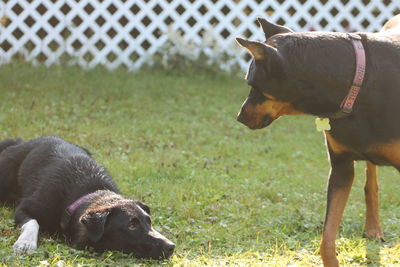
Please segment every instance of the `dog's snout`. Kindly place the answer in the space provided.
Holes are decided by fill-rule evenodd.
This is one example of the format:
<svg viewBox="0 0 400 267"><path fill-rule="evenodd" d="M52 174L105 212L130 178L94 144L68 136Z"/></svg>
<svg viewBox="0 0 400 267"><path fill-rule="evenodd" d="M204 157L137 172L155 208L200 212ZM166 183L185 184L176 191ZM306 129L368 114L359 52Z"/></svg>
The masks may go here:
<svg viewBox="0 0 400 267"><path fill-rule="evenodd" d="M162 249L166 257L168 257L172 255L174 251L175 247L175 244L171 242L168 242L164 244Z"/></svg>
<svg viewBox="0 0 400 267"><path fill-rule="evenodd" d="M237 121L238 121L244 124L246 120L245 119L245 115L244 117L243 112L240 112L237 116Z"/></svg>
<svg viewBox="0 0 400 267"><path fill-rule="evenodd" d="M152 245L152 251L151 249L152 258L156 258L160 259L164 258L169 258L173 253L175 249L175 244L171 241L158 232L152 228L149 234Z"/></svg>

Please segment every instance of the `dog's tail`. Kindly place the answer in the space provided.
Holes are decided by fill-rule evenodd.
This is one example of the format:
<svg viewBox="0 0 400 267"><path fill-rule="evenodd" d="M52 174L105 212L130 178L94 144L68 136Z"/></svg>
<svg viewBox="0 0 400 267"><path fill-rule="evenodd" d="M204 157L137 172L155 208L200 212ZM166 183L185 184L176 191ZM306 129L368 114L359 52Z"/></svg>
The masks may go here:
<svg viewBox="0 0 400 267"><path fill-rule="evenodd" d="M11 139L12 138L8 138L0 142L0 153L4 151L7 148L11 146L17 145L23 142L23 140L19 138Z"/></svg>

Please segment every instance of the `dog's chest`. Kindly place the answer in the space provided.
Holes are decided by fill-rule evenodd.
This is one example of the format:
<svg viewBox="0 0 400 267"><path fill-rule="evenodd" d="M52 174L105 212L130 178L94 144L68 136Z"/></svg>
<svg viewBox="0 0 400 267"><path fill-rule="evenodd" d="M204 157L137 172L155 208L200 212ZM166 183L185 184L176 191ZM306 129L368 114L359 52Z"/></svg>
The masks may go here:
<svg viewBox="0 0 400 267"><path fill-rule="evenodd" d="M332 152L338 155L343 154L349 154L353 155L355 160L368 160L378 165L390 165L400 169L400 139L395 141L384 143L370 145L358 146L352 146L351 143L347 143L339 141L339 139L332 136L329 132L325 132L326 141L328 145Z"/></svg>
<svg viewBox="0 0 400 267"><path fill-rule="evenodd" d="M383 144L374 145L369 148L368 147L367 153L380 156L387 160L389 164L387 165L392 165L399 169L400 169L400 138L399 140L390 142ZM385 165L387 164L382 164Z"/></svg>

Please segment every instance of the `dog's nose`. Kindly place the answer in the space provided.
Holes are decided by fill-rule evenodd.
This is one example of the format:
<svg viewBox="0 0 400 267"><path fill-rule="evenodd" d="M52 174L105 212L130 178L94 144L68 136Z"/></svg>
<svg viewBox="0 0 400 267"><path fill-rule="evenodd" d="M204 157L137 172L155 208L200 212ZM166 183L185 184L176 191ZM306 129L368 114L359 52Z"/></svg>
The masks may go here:
<svg viewBox="0 0 400 267"><path fill-rule="evenodd" d="M245 115L244 117L243 112L240 112L237 117L237 121L241 122L241 123L245 124Z"/></svg>
<svg viewBox="0 0 400 267"><path fill-rule="evenodd" d="M162 248L165 255L167 257L171 256L173 253L175 248L175 244L171 242L168 242L164 244L163 248Z"/></svg>

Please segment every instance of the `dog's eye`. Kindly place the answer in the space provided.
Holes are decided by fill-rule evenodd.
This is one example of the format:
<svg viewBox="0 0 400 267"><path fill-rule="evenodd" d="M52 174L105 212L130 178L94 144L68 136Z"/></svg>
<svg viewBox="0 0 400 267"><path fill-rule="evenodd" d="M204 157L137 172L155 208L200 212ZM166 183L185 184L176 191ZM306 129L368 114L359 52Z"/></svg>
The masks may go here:
<svg viewBox="0 0 400 267"><path fill-rule="evenodd" d="M128 226L129 231L130 230L133 230L137 228L138 227L140 223L138 219L137 218L133 218L130 222Z"/></svg>

